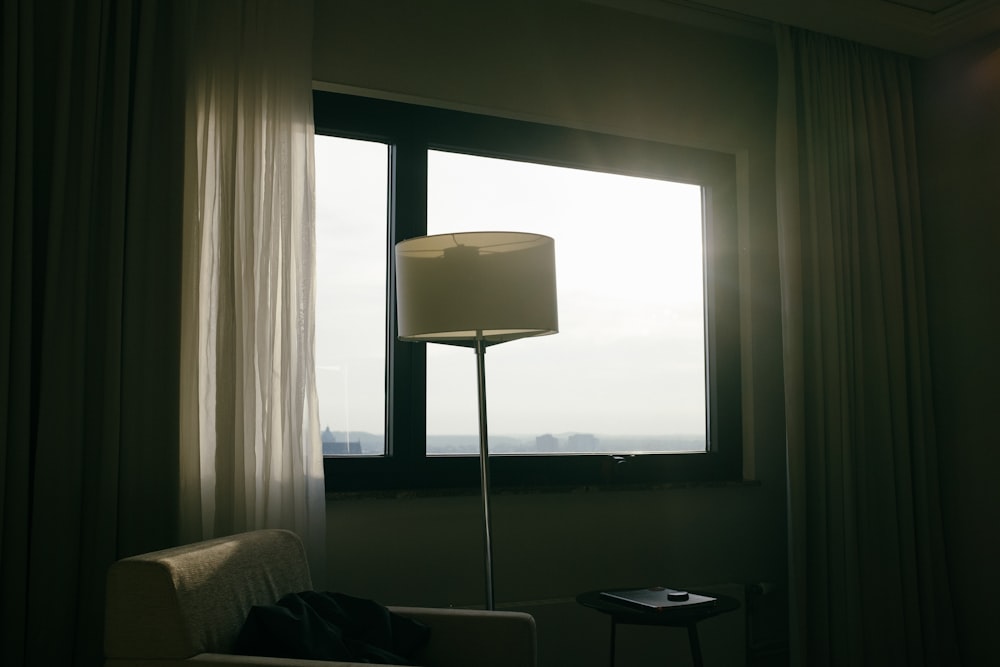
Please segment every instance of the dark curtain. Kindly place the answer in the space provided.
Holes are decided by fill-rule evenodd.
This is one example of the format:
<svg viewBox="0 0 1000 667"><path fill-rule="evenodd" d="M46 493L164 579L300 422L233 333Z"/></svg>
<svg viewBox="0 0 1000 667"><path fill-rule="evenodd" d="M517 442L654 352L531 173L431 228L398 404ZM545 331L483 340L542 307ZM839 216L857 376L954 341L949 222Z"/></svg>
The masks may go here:
<svg viewBox="0 0 1000 667"><path fill-rule="evenodd" d="M2 17L2 100L0 178L0 474L0 660L3 665L99 665L102 661L104 583L107 566L117 558L177 543L179 280L182 201L183 112L180 4L164 0L5 0Z"/></svg>
<svg viewBox="0 0 1000 667"><path fill-rule="evenodd" d="M784 28L778 32L779 80L777 179L789 488L792 665L936 667L958 663L944 548L930 374L922 234L909 59L819 34Z"/></svg>

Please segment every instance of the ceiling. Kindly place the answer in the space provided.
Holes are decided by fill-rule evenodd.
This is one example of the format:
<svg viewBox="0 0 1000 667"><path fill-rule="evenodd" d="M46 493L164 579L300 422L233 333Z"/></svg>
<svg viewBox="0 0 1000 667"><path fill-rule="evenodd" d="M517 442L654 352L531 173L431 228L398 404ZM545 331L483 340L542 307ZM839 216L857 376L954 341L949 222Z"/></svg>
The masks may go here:
<svg viewBox="0 0 1000 667"><path fill-rule="evenodd" d="M675 20L761 39L772 39L772 22L783 23L919 57L928 57L940 54L1000 30L1000 0L587 0L595 3L637 13Z"/></svg>

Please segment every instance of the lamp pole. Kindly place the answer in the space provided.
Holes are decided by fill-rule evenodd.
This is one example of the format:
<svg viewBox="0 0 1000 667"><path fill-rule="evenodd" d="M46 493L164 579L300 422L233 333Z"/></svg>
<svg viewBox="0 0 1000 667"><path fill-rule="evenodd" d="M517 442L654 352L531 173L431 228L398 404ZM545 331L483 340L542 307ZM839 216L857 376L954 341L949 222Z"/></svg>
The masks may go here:
<svg viewBox="0 0 1000 667"><path fill-rule="evenodd" d="M489 462L487 416L485 376L485 345L481 331L477 331L476 342L479 417L481 492L483 506L486 595L486 610L494 610L493 552L492 548L489 480Z"/></svg>

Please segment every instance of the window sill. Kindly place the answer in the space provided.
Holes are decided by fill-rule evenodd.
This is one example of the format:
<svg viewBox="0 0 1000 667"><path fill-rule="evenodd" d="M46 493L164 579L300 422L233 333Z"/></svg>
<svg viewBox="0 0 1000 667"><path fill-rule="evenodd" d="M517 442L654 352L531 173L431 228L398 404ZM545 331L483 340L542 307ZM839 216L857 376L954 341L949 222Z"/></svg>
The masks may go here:
<svg viewBox="0 0 1000 667"><path fill-rule="evenodd" d="M513 487L491 486L490 493L491 497L507 495L581 494L628 492L666 492L676 489L703 488L740 488L759 487L763 484L758 480L707 480L693 481L654 483L595 484L583 485L519 486ZM327 491L326 496L327 501L340 500L412 499L427 498L480 496L480 488L463 487L453 488L393 489L362 491Z"/></svg>

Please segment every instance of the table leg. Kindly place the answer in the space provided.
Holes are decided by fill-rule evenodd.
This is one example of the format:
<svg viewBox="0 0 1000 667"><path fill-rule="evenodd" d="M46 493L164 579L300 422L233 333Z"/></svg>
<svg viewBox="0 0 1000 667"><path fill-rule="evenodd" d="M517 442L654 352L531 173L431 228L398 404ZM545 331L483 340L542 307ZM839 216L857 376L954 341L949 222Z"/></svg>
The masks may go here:
<svg viewBox="0 0 1000 667"><path fill-rule="evenodd" d="M610 652L609 663L610 667L614 667L615 663L615 655L616 633L616 623L613 616L611 620L610 641Z"/></svg>
<svg viewBox="0 0 1000 667"><path fill-rule="evenodd" d="M703 667L703 661L697 631L697 627L695 622L688 623L688 627L689 640L692 657L693 667Z"/></svg>

